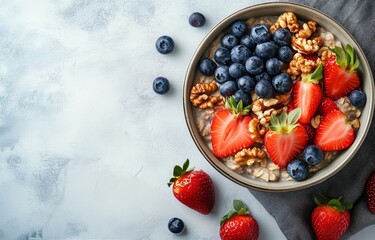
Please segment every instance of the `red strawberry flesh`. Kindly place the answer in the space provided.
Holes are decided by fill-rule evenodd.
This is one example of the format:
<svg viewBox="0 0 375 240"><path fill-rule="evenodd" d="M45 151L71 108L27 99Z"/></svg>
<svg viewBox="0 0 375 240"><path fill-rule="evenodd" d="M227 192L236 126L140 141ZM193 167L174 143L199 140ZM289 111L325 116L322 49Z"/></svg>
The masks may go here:
<svg viewBox="0 0 375 240"><path fill-rule="evenodd" d="M248 127L249 123L252 118L249 116L233 116L227 109L223 109L216 112L212 121L211 128L211 138L213 151L216 156L222 158L228 156L237 152L247 147L251 146L254 142L251 137Z"/></svg>
<svg viewBox="0 0 375 240"><path fill-rule="evenodd" d="M347 124L345 115L340 111L335 111L330 113L329 113L322 119L316 132L315 143L318 147L320 147L322 151L336 151L345 149L351 146L354 140L354 131L351 125Z"/></svg>

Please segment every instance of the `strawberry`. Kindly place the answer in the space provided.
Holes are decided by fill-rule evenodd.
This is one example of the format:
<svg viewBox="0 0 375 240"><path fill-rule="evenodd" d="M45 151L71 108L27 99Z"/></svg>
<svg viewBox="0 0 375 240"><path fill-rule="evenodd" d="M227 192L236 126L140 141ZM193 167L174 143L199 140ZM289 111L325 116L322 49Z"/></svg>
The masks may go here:
<svg viewBox="0 0 375 240"><path fill-rule="evenodd" d="M308 55L304 54L303 53L303 57L308 60L315 61L315 63L318 59L319 58L318 55L314 54L306 54Z"/></svg>
<svg viewBox="0 0 375 240"><path fill-rule="evenodd" d="M308 123L315 114L318 108L321 101L323 95L321 87L319 85L319 81L323 76L323 66L319 64L319 67L311 74L304 76L301 80L296 82L293 89L293 99L295 108L301 108L301 113L300 122L304 123Z"/></svg>
<svg viewBox="0 0 375 240"><path fill-rule="evenodd" d="M318 127L316 132L316 136L314 141L317 146L323 151L336 151L345 149L351 146L355 138L353 129L349 122L347 123L345 115L340 111L334 111L327 114L321 121Z"/></svg>
<svg viewBox="0 0 375 240"><path fill-rule="evenodd" d="M174 185L172 187L174 196L182 203L187 206L205 215L211 212L214 204L215 196L215 192L214 185L212 180L208 174L201 170L197 170L189 169L189 161L188 158L182 167L175 165L173 173L174 177L169 180L168 186Z"/></svg>
<svg viewBox="0 0 375 240"><path fill-rule="evenodd" d="M339 110L339 109L335 102L331 99L327 97L324 97L318 109L317 113L322 116L324 116L333 111Z"/></svg>
<svg viewBox="0 0 375 240"><path fill-rule="evenodd" d="M296 108L288 114L284 111L277 118L275 115L271 115L271 125L268 131L265 136L264 144L271 160L277 165L281 168L285 168L287 164L302 152L308 141L308 137L306 131L303 127L298 124L296 124L300 116L300 108Z"/></svg>
<svg viewBox="0 0 375 240"><path fill-rule="evenodd" d="M311 218L313 229L317 237L317 240L339 240L341 236L345 233L350 224L350 214L349 210L352 208L352 204L346 204L341 202L342 197L335 199L328 200L325 196L320 195L314 198L315 203L318 205L312 212Z"/></svg>
<svg viewBox="0 0 375 240"><path fill-rule="evenodd" d="M368 203L368 207L369 211L373 214L375 214L375 172L373 172L369 178L366 184L366 195Z"/></svg>
<svg viewBox="0 0 375 240"><path fill-rule="evenodd" d="M233 203L234 211L232 210L226 215L221 219L220 226L220 238L223 240L257 240L259 235L259 227L257 222L250 214L246 209L245 205L242 201L238 200L234 200Z"/></svg>
<svg viewBox="0 0 375 240"><path fill-rule="evenodd" d="M303 126L306 131L308 138L307 144L313 144L316 132L315 127L314 129L310 123L301 123L300 122L301 126Z"/></svg>
<svg viewBox="0 0 375 240"><path fill-rule="evenodd" d="M215 111L211 125L211 139L213 151L216 156L221 158L228 156L237 152L247 147L251 146L254 142L248 129L249 122L252 118L249 116L244 116L249 113L250 109L250 105L244 108L243 107L242 99L238 104L233 97L229 97L226 102L226 109L222 109L216 112Z"/></svg>
<svg viewBox="0 0 375 240"><path fill-rule="evenodd" d="M335 47L335 49L329 49L337 56L333 56L327 59L324 66L324 80L325 92L328 97L334 100L345 96L353 90L360 86L360 80L356 70L359 66L360 62L355 53L354 49L347 43L345 50L339 47Z"/></svg>
<svg viewBox="0 0 375 240"><path fill-rule="evenodd" d="M290 101L287 105L287 113L288 113L294 109L295 109L293 101Z"/></svg>

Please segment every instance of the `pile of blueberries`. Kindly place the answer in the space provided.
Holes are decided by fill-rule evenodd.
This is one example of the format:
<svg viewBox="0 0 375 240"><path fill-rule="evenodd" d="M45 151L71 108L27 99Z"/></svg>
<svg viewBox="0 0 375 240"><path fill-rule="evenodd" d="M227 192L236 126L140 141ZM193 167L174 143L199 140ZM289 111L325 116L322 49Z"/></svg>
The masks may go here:
<svg viewBox="0 0 375 240"><path fill-rule="evenodd" d="M202 58L199 64L199 71L206 76L214 75L216 82L220 84L219 91L222 96L226 98L232 96L238 102L242 99L244 106L251 104L251 99L250 94L252 90L261 98L270 98L276 93L282 94L291 90L293 82L289 75L280 71L293 59L293 52L290 47L291 43L291 35L288 29L281 28L277 30L272 34L269 27L264 24L258 24L254 26L248 32L248 27L244 21L240 20L231 24L230 33L224 35L221 39L221 47L217 48L214 54L214 59Z"/></svg>

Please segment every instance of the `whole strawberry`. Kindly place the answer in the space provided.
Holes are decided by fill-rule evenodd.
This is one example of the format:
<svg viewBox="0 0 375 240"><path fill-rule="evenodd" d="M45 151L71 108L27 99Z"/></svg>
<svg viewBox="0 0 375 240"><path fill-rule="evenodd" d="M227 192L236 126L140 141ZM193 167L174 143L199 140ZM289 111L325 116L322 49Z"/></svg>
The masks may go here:
<svg viewBox="0 0 375 240"><path fill-rule="evenodd" d="M366 195L368 203L368 207L369 211L373 214L375 214L375 172L373 172L369 178L366 185Z"/></svg>
<svg viewBox="0 0 375 240"><path fill-rule="evenodd" d="M250 214L246 209L245 205L242 201L238 200L233 200L233 206L234 210L232 210L221 219L220 226L220 236L222 240L254 240L258 239L259 233L259 227L257 222Z"/></svg>
<svg viewBox="0 0 375 240"><path fill-rule="evenodd" d="M312 226L318 240L339 240L341 236L345 233L350 224L350 214L349 210L352 208L352 204L345 204L341 202L342 196L337 199L329 199L321 195L319 195L314 198L315 203L318 205L314 210L311 216Z"/></svg>
<svg viewBox="0 0 375 240"><path fill-rule="evenodd" d="M205 215L211 212L213 207L215 198L215 194L214 185L212 180L208 174L201 170L197 170L189 169L189 162L188 158L182 167L175 165L173 172L174 177L169 180L168 186L172 186L174 196L182 203L187 206Z"/></svg>

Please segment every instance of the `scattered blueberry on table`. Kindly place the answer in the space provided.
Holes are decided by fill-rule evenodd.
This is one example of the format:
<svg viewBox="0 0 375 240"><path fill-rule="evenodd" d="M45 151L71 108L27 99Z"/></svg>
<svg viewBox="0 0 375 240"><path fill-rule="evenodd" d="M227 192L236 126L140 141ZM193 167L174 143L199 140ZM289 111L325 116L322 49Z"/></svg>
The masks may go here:
<svg viewBox="0 0 375 240"><path fill-rule="evenodd" d="M174 42L172 38L168 36L165 35L158 38L155 44L157 51L162 54L167 54L171 53L174 49Z"/></svg>
<svg viewBox="0 0 375 240"><path fill-rule="evenodd" d="M183 232L185 228L184 222L179 218L178 218L174 217L176 218L171 218L168 223L168 228L171 232L175 234L179 234Z"/></svg>
<svg viewBox="0 0 375 240"><path fill-rule="evenodd" d="M202 27L204 24L205 26L206 20L203 14L199 12L195 12L191 14L189 18L189 24L194 27Z"/></svg>
<svg viewBox="0 0 375 240"><path fill-rule="evenodd" d="M164 77L158 77L154 80L153 85L153 90L158 94L166 94L169 90L170 87L168 79L167 79Z"/></svg>

